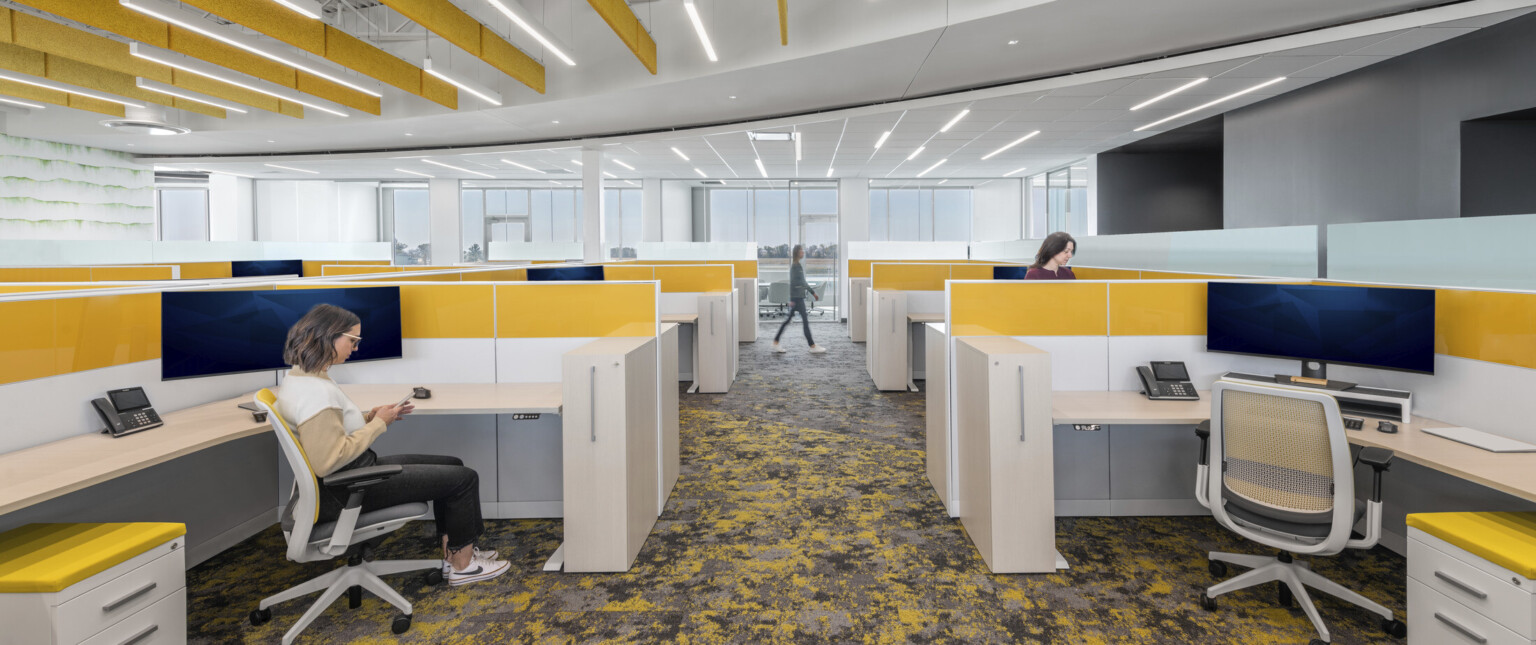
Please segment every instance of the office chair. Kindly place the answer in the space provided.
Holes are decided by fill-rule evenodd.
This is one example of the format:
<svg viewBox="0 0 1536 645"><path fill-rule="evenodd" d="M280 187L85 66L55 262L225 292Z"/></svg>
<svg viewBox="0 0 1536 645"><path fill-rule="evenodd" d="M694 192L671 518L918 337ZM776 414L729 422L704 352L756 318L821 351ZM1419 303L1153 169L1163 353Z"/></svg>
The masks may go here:
<svg viewBox="0 0 1536 645"><path fill-rule="evenodd" d="M1313 572L1306 563L1294 562L1291 554L1334 555L1346 548L1368 549L1377 543L1381 527L1381 473L1387 469L1394 453L1382 448L1362 448L1357 459L1375 469L1371 499L1363 505L1355 498L1352 458L1337 403L1330 394L1220 381L1212 387L1212 418L1196 430L1203 443L1197 473L1196 497L1224 527L1251 541L1282 550L1276 557L1210 552L1210 572L1217 577L1225 576L1229 562L1252 570L1210 587L1198 597L1203 608L1215 611L1217 595L1273 581L1280 581L1278 601L1285 606L1298 601L1320 636L1311 644L1330 643L1330 635L1306 590L1308 586L1381 615L1381 629L1396 637L1405 636L1407 627L1387 608ZM1365 537L1352 540L1352 528L1364 516ZM1220 463L1219 477L1211 477L1210 461Z"/></svg>
<svg viewBox="0 0 1536 645"><path fill-rule="evenodd" d="M772 282L769 286L768 302L777 307L778 314L784 314L786 308L790 301L790 285L788 281Z"/></svg>
<svg viewBox="0 0 1536 645"><path fill-rule="evenodd" d="M429 513L427 503L410 503L359 513L367 487L399 474L404 469L396 464L353 469L323 477L324 485L345 485L351 494L338 520L318 523L320 484L288 423L278 414L275 395L265 387L254 396L256 404L265 411L284 455L296 476L294 490L284 509L281 520L289 560L300 563L331 559L346 554L348 564L262 600L250 616L251 625L262 625L272 618L271 606L318 591L325 590L281 640L288 645L333 602L347 591L351 608L360 606L363 587L402 611L392 622L392 631L397 635L410 629L413 606L379 577L383 575L427 569L426 582L433 585L442 581L441 560L371 561L374 545L371 541Z"/></svg>

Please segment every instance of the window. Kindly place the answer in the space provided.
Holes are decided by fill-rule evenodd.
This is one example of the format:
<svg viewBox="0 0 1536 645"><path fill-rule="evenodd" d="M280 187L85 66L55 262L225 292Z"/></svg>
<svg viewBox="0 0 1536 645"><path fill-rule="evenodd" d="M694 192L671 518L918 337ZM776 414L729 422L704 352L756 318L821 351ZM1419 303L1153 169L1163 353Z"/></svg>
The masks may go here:
<svg viewBox="0 0 1536 645"><path fill-rule="evenodd" d="M839 269L838 257L838 192L836 182L812 181L767 181L764 188L706 188L705 214L696 213L696 230L702 220L706 240L713 242L753 242L757 247L759 260L760 306L775 308L780 304L771 301L771 283L788 281L791 249L796 244L804 245L806 252L805 266L808 280L822 293L822 299L813 304L813 314L831 320L837 319L836 300Z"/></svg>
<svg viewBox="0 0 1536 645"><path fill-rule="evenodd" d="M431 265L430 234L430 208L429 191L425 185L418 186L407 184L403 185L389 185L381 188L380 208L383 225L393 243L393 263L397 265Z"/></svg>
<svg viewBox="0 0 1536 645"><path fill-rule="evenodd" d="M209 241L208 191L203 188L156 189L155 209L159 240L166 241Z"/></svg>
<svg viewBox="0 0 1536 645"><path fill-rule="evenodd" d="M870 190L870 240L875 241L947 241L970 242L973 210L972 187L896 188L872 188Z"/></svg>
<svg viewBox="0 0 1536 645"><path fill-rule="evenodd" d="M581 241L581 192L579 187L554 188L542 182L465 182L461 194L461 260L465 262L480 262L492 259L492 246L506 250L506 244L572 243ZM495 257L503 259L510 256L504 252L498 252Z"/></svg>
<svg viewBox="0 0 1536 645"><path fill-rule="evenodd" d="M638 188L604 188L605 245L611 258L636 258L635 245L641 240L642 222L641 212L643 191Z"/></svg>
<svg viewBox="0 0 1536 645"><path fill-rule="evenodd" d="M1065 231L1075 235L1086 235L1090 232L1089 217L1087 206L1088 180L1087 166L1075 165L1048 172L1043 175L1045 187L1045 207L1046 233L1057 231Z"/></svg>

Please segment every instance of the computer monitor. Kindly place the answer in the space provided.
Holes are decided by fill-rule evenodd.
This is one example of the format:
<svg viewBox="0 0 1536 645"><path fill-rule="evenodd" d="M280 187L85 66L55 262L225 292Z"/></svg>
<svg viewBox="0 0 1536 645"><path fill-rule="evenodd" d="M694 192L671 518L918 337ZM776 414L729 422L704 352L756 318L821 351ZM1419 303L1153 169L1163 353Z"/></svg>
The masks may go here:
<svg viewBox="0 0 1536 645"><path fill-rule="evenodd" d="M316 304L327 303L352 311L360 317L364 341L347 362L399 358L403 357L399 287L380 287L243 291L172 291L161 293L162 321L162 380L167 380L214 375L285 369L283 350L289 328Z"/></svg>
<svg viewBox="0 0 1536 645"><path fill-rule="evenodd" d="M603 266L592 266L562 267L532 268L527 269L528 281L604 281Z"/></svg>
<svg viewBox="0 0 1536 645"><path fill-rule="evenodd" d="M993 266L993 280L1024 280L1029 267L1025 266Z"/></svg>
<svg viewBox="0 0 1536 645"><path fill-rule="evenodd" d="M1429 374L1434 371L1435 297L1434 290L1347 286L1209 282L1207 309L1207 351L1301 359L1304 377L1325 378L1326 363L1334 363Z"/></svg>
<svg viewBox="0 0 1536 645"><path fill-rule="evenodd" d="M291 275L303 277L303 267L302 260L257 260L255 261L235 261L231 263L232 277L248 277Z"/></svg>

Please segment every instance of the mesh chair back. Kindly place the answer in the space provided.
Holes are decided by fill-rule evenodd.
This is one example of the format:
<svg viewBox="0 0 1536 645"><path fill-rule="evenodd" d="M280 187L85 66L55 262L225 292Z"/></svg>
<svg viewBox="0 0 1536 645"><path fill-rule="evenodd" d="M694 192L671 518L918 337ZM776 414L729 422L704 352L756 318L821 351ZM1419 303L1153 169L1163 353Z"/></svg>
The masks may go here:
<svg viewBox="0 0 1536 645"><path fill-rule="evenodd" d="M1296 514L1328 514L1334 509L1333 451L1325 406L1319 401L1248 391L1224 389L1217 392L1221 397L1222 482L1228 491L1260 506Z"/></svg>
<svg viewBox="0 0 1536 645"><path fill-rule="evenodd" d="M768 298L769 302L776 304L787 304L790 299L790 283L785 280L780 282L774 282L769 285L769 294Z"/></svg>
<svg viewBox="0 0 1536 645"><path fill-rule="evenodd" d="M279 413L275 394L269 389L263 388L254 396L256 404L266 412L283 454L295 476L295 488L287 506L283 511L283 525L287 529L291 518L291 530L285 530L288 535L288 553L290 559L302 562L309 536L318 518L319 502L318 483L304 451L291 427Z"/></svg>

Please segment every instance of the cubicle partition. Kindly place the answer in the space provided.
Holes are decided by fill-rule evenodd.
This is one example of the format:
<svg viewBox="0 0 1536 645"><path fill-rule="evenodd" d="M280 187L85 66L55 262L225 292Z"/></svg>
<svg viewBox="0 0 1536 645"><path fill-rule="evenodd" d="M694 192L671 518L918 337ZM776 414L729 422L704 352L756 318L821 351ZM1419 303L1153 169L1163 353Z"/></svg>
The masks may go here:
<svg viewBox="0 0 1536 645"><path fill-rule="evenodd" d="M45 267L0 267L0 282L84 282L173 280L179 278L180 269L179 265L104 265L99 266Z"/></svg>
<svg viewBox="0 0 1536 645"><path fill-rule="evenodd" d="M1304 226L1228 229L1078 237L1073 265L1182 273L1221 274L1299 278L1314 278L1320 276L1319 235L1318 226ZM981 242L970 245L970 258L980 260L1001 260L1031 262L1043 240L1013 240L997 242Z"/></svg>
<svg viewBox="0 0 1536 645"><path fill-rule="evenodd" d="M916 263L960 264L969 262L965 260L950 260L938 259L932 260L910 259L876 260L872 259L851 259L847 261L848 271L848 326L850 337L853 342L867 342L869 325L868 316L873 263L887 264Z"/></svg>
<svg viewBox="0 0 1536 645"><path fill-rule="evenodd" d="M865 314L867 346L866 350L867 370L879 390L917 390L913 380L925 378L924 334L914 332L914 326L943 320L945 283L950 280L991 280L995 263L897 263L875 262L870 265L871 285Z"/></svg>
<svg viewBox="0 0 1536 645"><path fill-rule="evenodd" d="M727 264L733 267L735 290L737 331L737 341L742 342L755 342L757 338L757 328L759 321L759 310L766 298L767 285L759 281L759 260L675 259L646 259L622 262L608 263L605 267L622 267L628 265L718 265Z"/></svg>
<svg viewBox="0 0 1536 645"><path fill-rule="evenodd" d="M664 321L679 322L692 328L681 330L679 364L689 371L680 374L680 378L694 380L695 386L689 392L720 393L727 392L739 369L739 306L734 276L735 264L679 264L617 263L604 266L606 279L657 280L660 284L660 313Z"/></svg>

